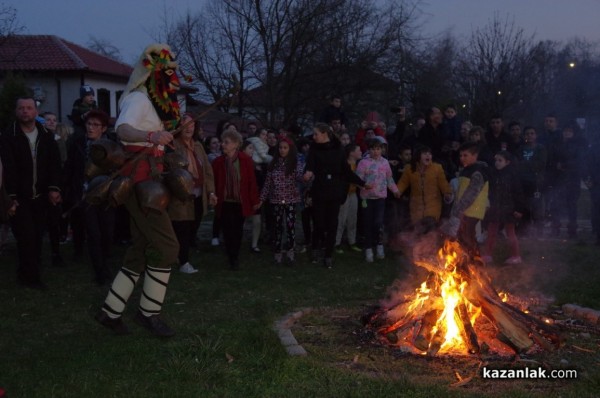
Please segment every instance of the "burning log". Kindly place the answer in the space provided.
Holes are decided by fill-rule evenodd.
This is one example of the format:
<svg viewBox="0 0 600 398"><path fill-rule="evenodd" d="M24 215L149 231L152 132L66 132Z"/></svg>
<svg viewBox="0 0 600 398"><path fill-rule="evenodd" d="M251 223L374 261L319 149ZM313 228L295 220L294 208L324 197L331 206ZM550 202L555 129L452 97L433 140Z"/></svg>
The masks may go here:
<svg viewBox="0 0 600 398"><path fill-rule="evenodd" d="M427 351L429 347L432 335L432 331L435 326L438 319L442 311L436 310L431 310L425 314L425 315L422 319L421 326L417 335L414 340L413 345L422 351Z"/></svg>
<svg viewBox="0 0 600 398"><path fill-rule="evenodd" d="M446 241L435 259L429 254L416 260L416 264L430 271L428 278L415 293L411 299L407 298L388 310L377 314L376 318L377 332L393 344L404 344L411 341L413 347L430 356L448 352L467 352L471 354L480 354L483 336L477 334L477 318L482 315L496 328L496 338L517 353L528 350L535 344L548 351L560 346L561 338L556 328L504 302L492 284L491 280L479 258L468 253L456 242ZM483 340L483 346L489 345Z"/></svg>
<svg viewBox="0 0 600 398"><path fill-rule="evenodd" d="M497 326L501 334L517 348L519 353L520 351L530 348L534 342L529 337L529 333L525 326L520 322L510 317L501 307L490 301L484 299L481 301L483 314L493 322L493 324Z"/></svg>
<svg viewBox="0 0 600 398"><path fill-rule="evenodd" d="M458 307L458 314L461 321L462 330L464 334L464 340L467 344L469 353L474 354L479 353L480 349L477 336L474 329L469 317L465 304L461 303Z"/></svg>
<svg viewBox="0 0 600 398"><path fill-rule="evenodd" d="M445 329L443 324L441 324L433 336L430 342L429 348L427 350L427 356L434 356L440 351L441 347L445 340L446 329Z"/></svg>

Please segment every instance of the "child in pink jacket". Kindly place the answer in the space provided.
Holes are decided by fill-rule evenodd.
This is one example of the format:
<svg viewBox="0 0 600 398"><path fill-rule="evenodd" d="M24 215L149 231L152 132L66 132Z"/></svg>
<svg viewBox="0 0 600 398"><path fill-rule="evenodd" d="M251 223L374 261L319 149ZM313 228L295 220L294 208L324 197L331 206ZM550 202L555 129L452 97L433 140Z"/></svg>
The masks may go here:
<svg viewBox="0 0 600 398"><path fill-rule="evenodd" d="M367 262L373 262L373 247L376 246L376 255L378 259L386 258L380 236L383 225L385 205L385 200L387 196L387 189L394 193L394 197L399 197L399 191L393 179L392 172L388 160L382 156L383 143L380 140L374 139L368 142L369 155L358 163L356 174L367 183L370 189L361 189L360 193L361 203L361 209L364 221L365 237L365 258Z"/></svg>

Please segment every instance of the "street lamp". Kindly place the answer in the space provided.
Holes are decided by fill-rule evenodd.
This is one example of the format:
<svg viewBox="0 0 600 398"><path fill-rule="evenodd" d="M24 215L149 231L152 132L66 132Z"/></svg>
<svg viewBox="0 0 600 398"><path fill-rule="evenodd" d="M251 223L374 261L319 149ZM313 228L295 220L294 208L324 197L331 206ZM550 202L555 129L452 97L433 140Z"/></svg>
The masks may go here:
<svg viewBox="0 0 600 398"><path fill-rule="evenodd" d="M576 64L575 62L571 62L568 64L569 68L573 68L577 65Z"/></svg>

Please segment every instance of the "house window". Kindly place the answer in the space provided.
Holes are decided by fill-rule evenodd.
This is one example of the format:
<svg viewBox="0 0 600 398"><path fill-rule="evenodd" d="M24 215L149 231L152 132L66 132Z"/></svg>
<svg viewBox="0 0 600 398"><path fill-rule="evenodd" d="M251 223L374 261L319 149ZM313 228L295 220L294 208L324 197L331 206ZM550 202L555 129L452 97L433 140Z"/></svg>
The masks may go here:
<svg viewBox="0 0 600 398"><path fill-rule="evenodd" d="M105 112L109 115L111 114L111 110L110 91L106 89L102 88L101 88L97 90L97 99L98 109L99 109Z"/></svg>
<svg viewBox="0 0 600 398"><path fill-rule="evenodd" d="M115 94L117 107L116 108L116 116L118 117L120 113L120 110L118 105L120 102L120 100L123 95L124 91L122 90L117 90Z"/></svg>

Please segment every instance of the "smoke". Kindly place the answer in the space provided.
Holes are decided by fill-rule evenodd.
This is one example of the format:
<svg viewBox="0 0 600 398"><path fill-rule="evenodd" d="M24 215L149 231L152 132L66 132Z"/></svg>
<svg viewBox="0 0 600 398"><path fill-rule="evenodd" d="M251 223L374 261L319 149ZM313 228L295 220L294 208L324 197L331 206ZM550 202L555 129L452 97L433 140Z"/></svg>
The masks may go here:
<svg viewBox="0 0 600 398"><path fill-rule="evenodd" d="M554 301L553 291L570 272L570 266L559 258L553 257L551 253L544 252L543 247L533 241L522 241L525 261L521 264L505 265L502 259L509 256L506 252L507 247L502 249L497 253L496 262L485 265L485 271L489 275L493 285L498 292L508 293L510 302L517 304L521 308L529 305L546 306ZM433 263L437 263L437 254L443 243L443 238L437 230L428 226L418 226L414 230L397 234L393 239L392 243L397 251L402 251L403 255L399 259L400 276L395 280L387 290L386 295L380 302L381 308L392 308L412 296L417 288L427 279L429 271L415 264L415 260ZM502 247L507 245L501 238L497 244Z"/></svg>

